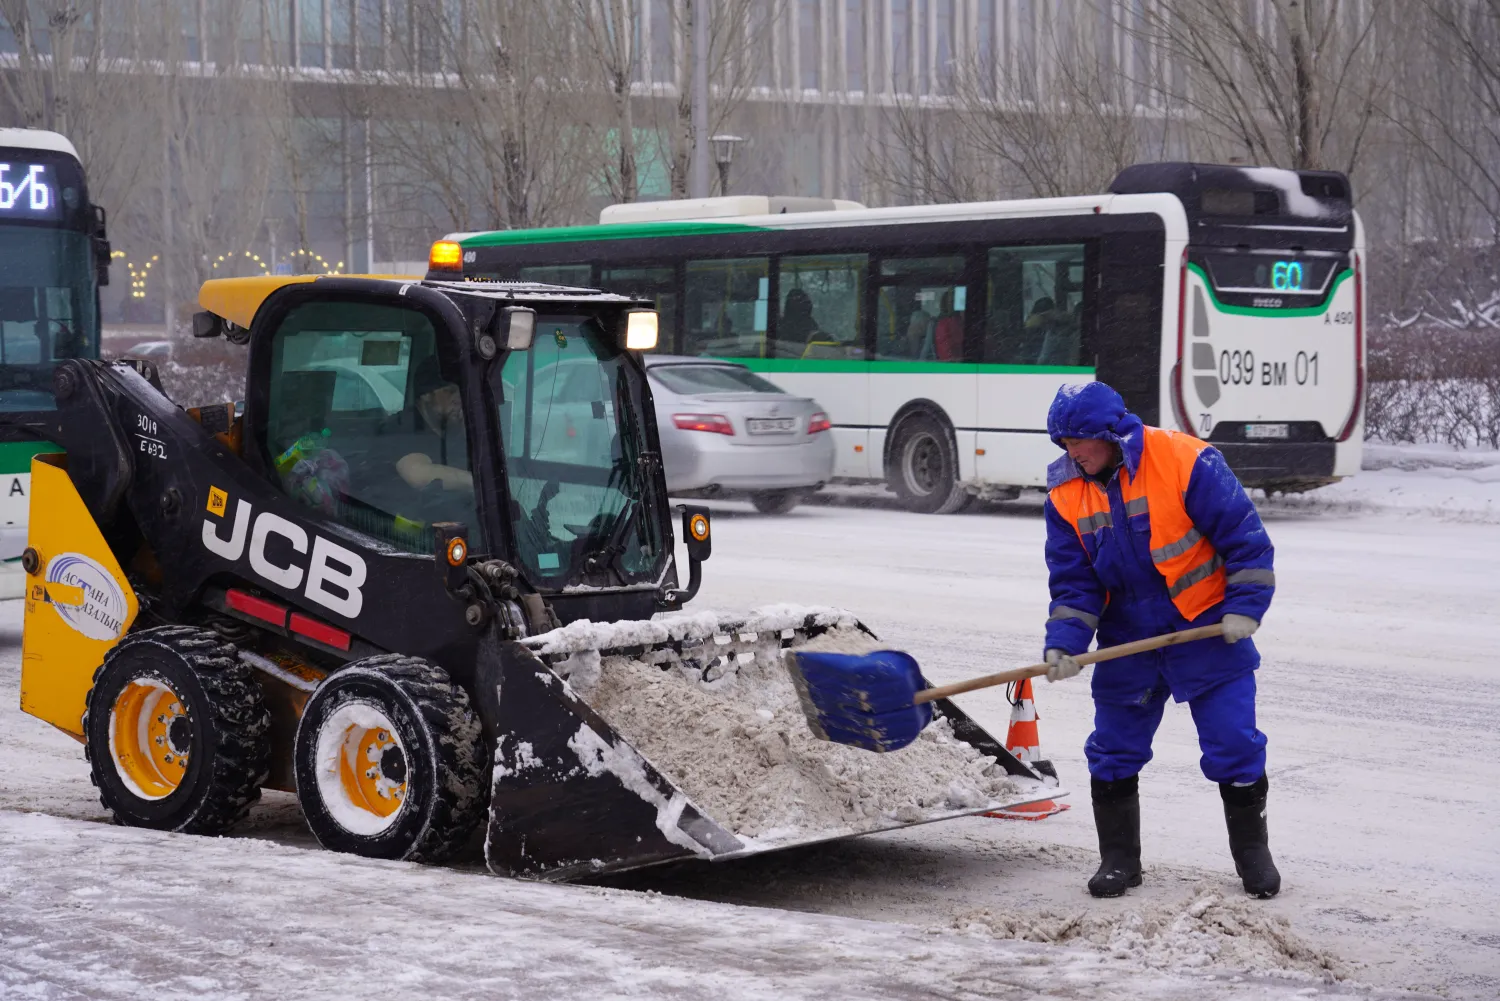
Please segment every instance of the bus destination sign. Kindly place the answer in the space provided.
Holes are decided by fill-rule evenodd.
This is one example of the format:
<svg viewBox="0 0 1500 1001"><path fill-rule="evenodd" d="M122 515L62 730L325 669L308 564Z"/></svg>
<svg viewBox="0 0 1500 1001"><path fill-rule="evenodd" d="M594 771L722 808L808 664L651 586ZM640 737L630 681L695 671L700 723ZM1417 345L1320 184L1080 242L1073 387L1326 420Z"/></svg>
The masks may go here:
<svg viewBox="0 0 1500 1001"><path fill-rule="evenodd" d="M48 166L43 164L13 163L0 162L0 217L46 220L59 218L60 209L57 203L56 189L51 180Z"/></svg>

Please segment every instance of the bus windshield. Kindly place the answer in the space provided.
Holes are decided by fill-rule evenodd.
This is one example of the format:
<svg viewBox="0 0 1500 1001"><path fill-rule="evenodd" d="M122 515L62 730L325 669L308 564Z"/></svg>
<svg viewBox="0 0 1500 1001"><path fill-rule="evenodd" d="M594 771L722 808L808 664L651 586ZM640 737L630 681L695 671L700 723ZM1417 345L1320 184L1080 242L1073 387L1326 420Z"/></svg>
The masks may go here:
<svg viewBox="0 0 1500 1001"><path fill-rule="evenodd" d="M57 360L75 357L98 357L98 327L94 253L89 234L75 230L24 224L0 223L0 412L52 409L55 405L51 395L51 368Z"/></svg>

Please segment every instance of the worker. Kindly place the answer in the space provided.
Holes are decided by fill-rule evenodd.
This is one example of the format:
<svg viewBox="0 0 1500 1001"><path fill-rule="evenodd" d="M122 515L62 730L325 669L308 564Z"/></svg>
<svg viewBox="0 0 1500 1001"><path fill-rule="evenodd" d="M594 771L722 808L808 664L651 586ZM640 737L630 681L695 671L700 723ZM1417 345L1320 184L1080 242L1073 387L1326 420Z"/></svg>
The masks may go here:
<svg viewBox="0 0 1500 1001"><path fill-rule="evenodd" d="M1048 412L1048 435L1067 453L1049 465L1045 552L1051 595L1045 650L1050 682L1074 676L1096 632L1101 647L1221 622L1223 635L1111 661L1093 671L1094 729L1085 746L1102 864L1087 885L1094 897L1116 897L1142 882L1138 774L1152 757L1151 744L1169 696L1188 705L1200 739L1202 773L1220 786L1233 860L1247 894L1266 899L1277 894L1281 882L1267 843L1266 738L1255 725L1257 651L1251 641L1274 595L1273 548L1253 504L1218 450L1189 435L1143 425L1113 388L1098 382L1061 387Z"/></svg>
<svg viewBox="0 0 1500 1001"><path fill-rule="evenodd" d="M409 444L417 446L400 457L395 464L396 472L409 486L420 490L437 481L443 491L473 492L473 477L467 466L463 403L458 386L442 378L436 356L430 356L421 363L414 374L415 412L420 421L413 422L404 414Z"/></svg>

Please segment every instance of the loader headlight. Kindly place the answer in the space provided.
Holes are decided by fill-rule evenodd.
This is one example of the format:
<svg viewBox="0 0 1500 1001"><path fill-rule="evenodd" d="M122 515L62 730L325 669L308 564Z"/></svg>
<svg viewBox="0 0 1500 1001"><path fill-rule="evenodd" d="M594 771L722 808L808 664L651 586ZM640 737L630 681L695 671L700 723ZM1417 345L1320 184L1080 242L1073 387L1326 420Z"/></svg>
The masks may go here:
<svg viewBox="0 0 1500 1001"><path fill-rule="evenodd" d="M626 311L624 329L624 346L627 350L646 351L656 348L658 341L659 319L658 314L655 310L633 309Z"/></svg>
<svg viewBox="0 0 1500 1001"><path fill-rule="evenodd" d="M528 307L512 306L501 309L497 317L500 337L509 351L528 351L532 345L536 323L536 312Z"/></svg>

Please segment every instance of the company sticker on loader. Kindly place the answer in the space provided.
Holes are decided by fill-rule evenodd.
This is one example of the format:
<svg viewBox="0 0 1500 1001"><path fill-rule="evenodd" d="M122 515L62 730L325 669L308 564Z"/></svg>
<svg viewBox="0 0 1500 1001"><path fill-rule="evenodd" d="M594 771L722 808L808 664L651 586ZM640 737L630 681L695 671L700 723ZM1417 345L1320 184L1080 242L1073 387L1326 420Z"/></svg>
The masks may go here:
<svg viewBox="0 0 1500 1001"><path fill-rule="evenodd" d="M96 640L117 640L122 634L127 608L125 597L112 575L104 566L85 555L65 552L55 556L48 562L45 574L44 599L71 628L89 638Z"/></svg>

